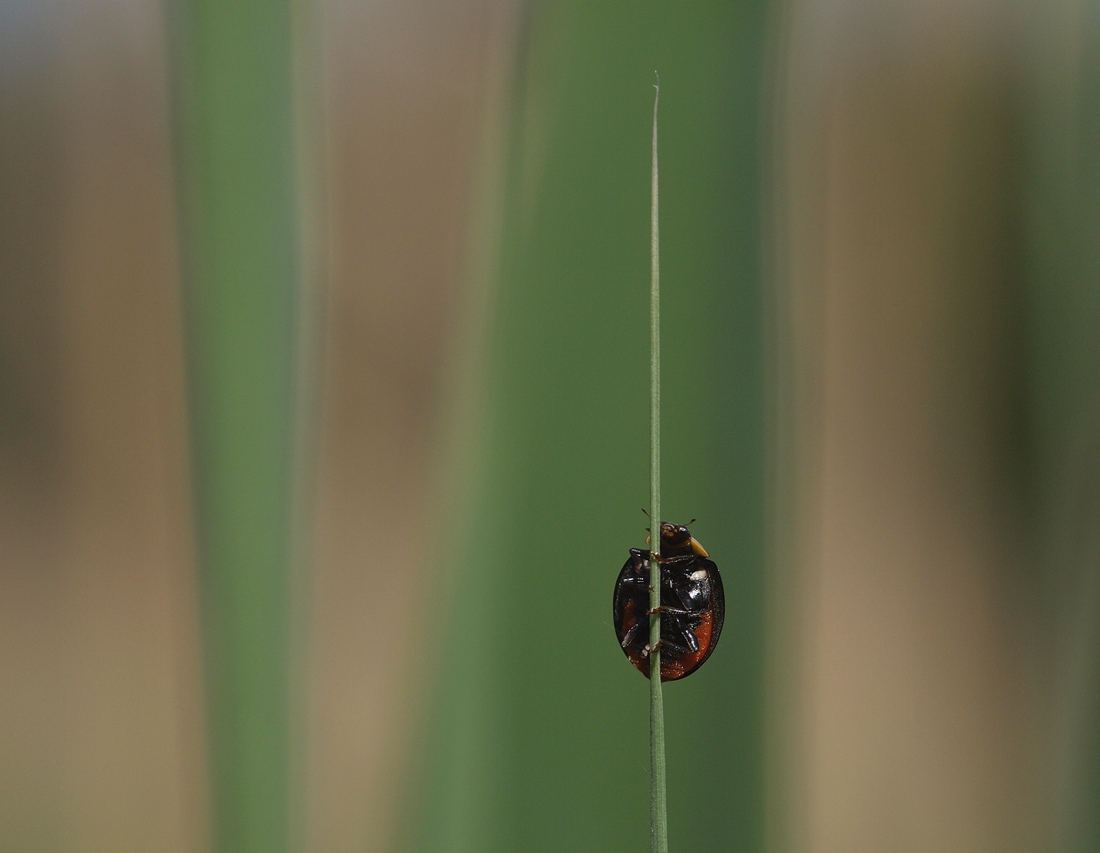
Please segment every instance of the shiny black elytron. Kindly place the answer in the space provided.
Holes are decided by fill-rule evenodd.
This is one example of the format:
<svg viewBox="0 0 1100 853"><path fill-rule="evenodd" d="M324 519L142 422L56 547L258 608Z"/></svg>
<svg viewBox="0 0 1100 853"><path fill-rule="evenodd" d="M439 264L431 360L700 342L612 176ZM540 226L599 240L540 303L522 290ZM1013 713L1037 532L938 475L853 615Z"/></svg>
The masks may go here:
<svg viewBox="0 0 1100 853"><path fill-rule="evenodd" d="M724 623L724 591L718 568L686 526L661 523L660 530L661 592L660 599L660 664L662 681L681 679L696 671L709 657L718 641ZM620 573L615 587L613 605L614 627L622 649L632 664L648 678L650 674L650 653L649 550L631 549L629 558Z"/></svg>

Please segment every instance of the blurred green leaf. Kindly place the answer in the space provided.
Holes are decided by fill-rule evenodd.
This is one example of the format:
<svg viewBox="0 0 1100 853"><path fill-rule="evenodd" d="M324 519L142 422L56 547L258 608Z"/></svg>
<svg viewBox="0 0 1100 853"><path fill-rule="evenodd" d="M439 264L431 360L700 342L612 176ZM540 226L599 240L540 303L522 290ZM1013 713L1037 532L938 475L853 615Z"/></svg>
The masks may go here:
<svg viewBox="0 0 1100 853"><path fill-rule="evenodd" d="M174 7L177 131L190 380L195 502L205 640L208 718L215 841L218 850L275 853L286 848L288 734L287 667L289 488L291 447L294 308L298 280L297 223L292 113L290 5L279 2L190 0Z"/></svg>

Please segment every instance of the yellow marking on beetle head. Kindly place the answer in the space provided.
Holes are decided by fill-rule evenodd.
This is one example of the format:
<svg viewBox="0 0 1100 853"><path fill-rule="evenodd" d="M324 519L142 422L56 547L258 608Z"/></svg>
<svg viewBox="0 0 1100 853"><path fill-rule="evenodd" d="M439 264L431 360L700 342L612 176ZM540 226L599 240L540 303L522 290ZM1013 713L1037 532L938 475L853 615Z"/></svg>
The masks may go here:
<svg viewBox="0 0 1100 853"><path fill-rule="evenodd" d="M708 553L699 542L692 537L690 542L693 553L700 557L705 558L709 557Z"/></svg>

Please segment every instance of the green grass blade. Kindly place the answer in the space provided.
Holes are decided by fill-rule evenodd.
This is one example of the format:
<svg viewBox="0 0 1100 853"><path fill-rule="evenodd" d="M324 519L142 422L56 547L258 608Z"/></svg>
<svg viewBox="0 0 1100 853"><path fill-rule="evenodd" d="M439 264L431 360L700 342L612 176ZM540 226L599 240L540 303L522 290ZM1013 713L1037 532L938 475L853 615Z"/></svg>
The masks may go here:
<svg viewBox="0 0 1100 853"><path fill-rule="evenodd" d="M660 492L660 320L658 162L658 119L659 85L655 85L652 140L651 207L651 453L650 503L652 524L650 562L651 581L650 610L656 611L660 605L661 569L659 560L661 519ZM668 853L665 738L661 672L660 628L661 616L658 611L651 616L649 645L653 650L650 663L650 814L651 850L655 853Z"/></svg>

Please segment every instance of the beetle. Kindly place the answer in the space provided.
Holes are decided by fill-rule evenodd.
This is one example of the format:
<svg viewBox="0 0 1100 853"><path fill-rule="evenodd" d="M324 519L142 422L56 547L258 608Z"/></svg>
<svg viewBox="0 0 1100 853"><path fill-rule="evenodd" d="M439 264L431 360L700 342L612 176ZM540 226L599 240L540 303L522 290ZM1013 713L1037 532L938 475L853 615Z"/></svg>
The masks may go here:
<svg viewBox="0 0 1100 853"><path fill-rule="evenodd" d="M660 619L660 666L662 682L684 678L697 670L709 658L719 639L724 621L724 589L718 568L707 552L692 536L687 526L660 523L659 561L661 566ZM613 607L614 627L620 646L631 663L648 678L650 674L650 550L633 548L618 577L614 590Z"/></svg>

